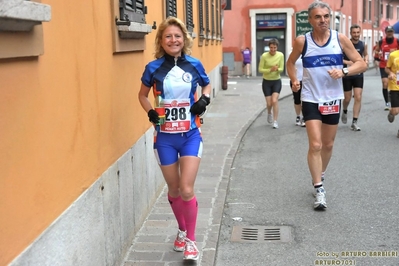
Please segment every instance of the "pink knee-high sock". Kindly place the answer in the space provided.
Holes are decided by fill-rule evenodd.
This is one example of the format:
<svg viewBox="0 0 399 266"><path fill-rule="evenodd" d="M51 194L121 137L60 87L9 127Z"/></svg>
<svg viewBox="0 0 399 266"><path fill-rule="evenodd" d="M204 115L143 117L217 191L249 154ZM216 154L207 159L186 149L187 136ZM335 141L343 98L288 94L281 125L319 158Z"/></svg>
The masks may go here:
<svg viewBox="0 0 399 266"><path fill-rule="evenodd" d="M198 210L198 203L195 196L194 197L194 198L188 201L182 201L184 210L183 213L187 230L187 236L190 240L195 241L195 233L196 225Z"/></svg>
<svg viewBox="0 0 399 266"><path fill-rule="evenodd" d="M168 200L171 206L173 212L177 221L179 229L182 231L186 231L186 225L183 212L184 208L183 203L183 201L180 195L176 198L171 197L168 193Z"/></svg>

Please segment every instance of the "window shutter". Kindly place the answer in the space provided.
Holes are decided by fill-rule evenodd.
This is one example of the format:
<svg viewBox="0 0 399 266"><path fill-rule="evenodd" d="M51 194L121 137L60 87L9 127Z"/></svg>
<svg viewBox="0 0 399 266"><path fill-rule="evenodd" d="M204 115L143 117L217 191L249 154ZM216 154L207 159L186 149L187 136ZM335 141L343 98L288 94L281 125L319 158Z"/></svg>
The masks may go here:
<svg viewBox="0 0 399 266"><path fill-rule="evenodd" d="M210 0L212 1L211 4L211 31L212 39L215 35L215 0Z"/></svg>
<svg viewBox="0 0 399 266"><path fill-rule="evenodd" d="M166 17L171 17L169 16L177 17L177 13L176 0L166 0Z"/></svg>
<svg viewBox="0 0 399 266"><path fill-rule="evenodd" d="M200 37L204 37L204 23L203 18L204 20L203 15L203 0L198 0L198 4L199 4L198 8L199 16L199 35Z"/></svg>
<svg viewBox="0 0 399 266"><path fill-rule="evenodd" d="M186 0L186 26L189 32L192 32L194 28L193 17L193 7L192 0Z"/></svg>
<svg viewBox="0 0 399 266"><path fill-rule="evenodd" d="M216 34L217 38L220 38L220 25L219 27L220 23L219 21L220 17L220 0L217 0L216 3Z"/></svg>
<svg viewBox="0 0 399 266"><path fill-rule="evenodd" d="M145 19L146 9L145 5L144 0L119 0L120 16L120 20L135 22L141 23L145 23Z"/></svg>
<svg viewBox="0 0 399 266"><path fill-rule="evenodd" d="M205 15L206 31L206 37L207 39L210 33L210 23L209 19L210 21L209 14L209 0L205 0Z"/></svg>

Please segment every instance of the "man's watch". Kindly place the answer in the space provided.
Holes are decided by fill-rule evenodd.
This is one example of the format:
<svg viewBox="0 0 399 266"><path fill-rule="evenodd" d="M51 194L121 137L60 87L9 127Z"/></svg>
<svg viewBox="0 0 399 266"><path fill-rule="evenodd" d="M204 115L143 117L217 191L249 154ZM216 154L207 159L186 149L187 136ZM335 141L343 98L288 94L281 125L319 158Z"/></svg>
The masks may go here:
<svg viewBox="0 0 399 266"><path fill-rule="evenodd" d="M343 68L342 71L345 77L346 76L347 76L349 72L348 68Z"/></svg>

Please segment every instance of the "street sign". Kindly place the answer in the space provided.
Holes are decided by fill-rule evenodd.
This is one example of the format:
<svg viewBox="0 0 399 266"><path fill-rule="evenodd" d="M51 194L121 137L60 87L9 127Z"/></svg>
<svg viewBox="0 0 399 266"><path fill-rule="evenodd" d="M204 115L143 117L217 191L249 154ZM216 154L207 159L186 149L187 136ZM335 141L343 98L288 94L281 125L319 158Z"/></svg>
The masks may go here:
<svg viewBox="0 0 399 266"><path fill-rule="evenodd" d="M307 32L308 32L312 30L312 28L309 22L308 21L308 11L306 10L305 10L295 13L296 23L296 36L303 35Z"/></svg>

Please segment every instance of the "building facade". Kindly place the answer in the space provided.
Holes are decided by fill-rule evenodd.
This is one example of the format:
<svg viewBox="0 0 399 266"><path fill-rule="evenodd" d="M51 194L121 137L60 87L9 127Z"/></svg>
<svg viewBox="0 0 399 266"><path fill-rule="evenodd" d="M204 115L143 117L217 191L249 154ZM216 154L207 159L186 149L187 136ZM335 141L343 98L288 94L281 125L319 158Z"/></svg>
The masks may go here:
<svg viewBox="0 0 399 266"><path fill-rule="evenodd" d="M251 71L253 76L261 76L257 71L260 57L268 48L268 40L275 37L279 42L278 50L284 53L287 59L295 37L310 31L311 27L307 21L308 7L314 0L284 0L273 2L267 2L259 0L249 0L245 1L235 0L229 0L227 7L224 11L223 36L223 64L228 67L230 75L242 75L242 60L241 49L248 47L252 49L252 58ZM399 19L399 1L377 0L326 0L332 11L330 23L330 27L350 37L349 30L351 25L356 24L362 26L362 39L368 46L368 54L372 63L372 49L376 41L384 36L384 30L386 26L395 24Z"/></svg>
<svg viewBox="0 0 399 266"><path fill-rule="evenodd" d="M104 1L0 0L0 229L0 265L119 265L133 238L164 186L164 181L153 153L153 129L139 103L138 94L145 65L154 58L154 43L158 24L168 16L176 16L185 22L194 40L191 55L201 60L210 78L213 91L211 97L216 97L221 87L222 48L221 13L221 0L112 0Z"/></svg>

